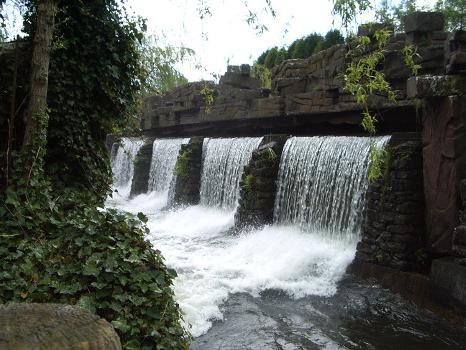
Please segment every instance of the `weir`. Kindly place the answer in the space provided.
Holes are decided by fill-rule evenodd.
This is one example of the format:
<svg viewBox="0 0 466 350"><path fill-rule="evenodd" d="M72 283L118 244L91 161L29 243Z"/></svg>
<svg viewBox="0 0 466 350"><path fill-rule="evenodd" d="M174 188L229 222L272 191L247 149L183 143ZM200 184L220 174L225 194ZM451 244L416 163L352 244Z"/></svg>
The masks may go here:
<svg viewBox="0 0 466 350"><path fill-rule="evenodd" d="M358 137L291 137L285 144L280 164L278 179L278 188L275 203L274 222L280 224L291 224L298 225L302 230L310 232L322 232L335 238L351 241L356 241L359 237L364 207L364 198L368 185L369 154L371 145L379 149L383 148L389 137L378 138Z"/></svg>
<svg viewBox="0 0 466 350"><path fill-rule="evenodd" d="M252 153L260 144L262 138L233 138L229 139L204 139L203 154L203 162L200 193L201 204L230 210L235 208L237 204L239 192L239 185L244 166L248 163Z"/></svg>
<svg viewBox="0 0 466 350"><path fill-rule="evenodd" d="M122 137L119 143L115 143L112 147L112 154L111 165L114 178L114 187L122 197L128 197L130 193L134 170L134 160L139 150L144 143L142 139Z"/></svg>
<svg viewBox="0 0 466 350"><path fill-rule="evenodd" d="M185 144L189 142L189 138L179 138L175 139L154 139L148 186L148 191L164 192L168 190L173 177L174 169L182 144Z"/></svg>
<svg viewBox="0 0 466 350"><path fill-rule="evenodd" d="M376 95L369 102L369 109L379 115L377 127L379 133L393 136L374 140L379 146L386 144L387 156L382 177L368 185L367 176L369 138L355 137L365 135L360 126L363 111L353 96L346 91L341 76L346 68L346 45L337 45L305 59L284 61L272 70L272 89L261 89L247 66L230 66L218 84L208 83L215 97L209 109L199 97L206 84L202 82L185 84L162 96L153 96L145 99L141 121L144 135L154 137L196 137L196 141L181 150L179 159L186 169L175 185L175 203L187 206L197 204L231 210L238 206L234 225L238 227L260 227L265 224L296 225L303 231L321 232L337 240L359 242L351 271L362 278L375 277L385 286L424 304L432 303L430 294L440 294L447 307L454 305L466 306L466 177L465 137L466 133L465 72L466 37L463 31L449 34L443 31L440 14L417 12L407 16L406 32L390 37L383 66L384 75L397 92L395 102ZM418 76L414 76L404 67L400 65L402 50L408 43L417 46L419 55L416 59L421 66ZM289 139L283 149L283 142L259 146L260 138L205 139L203 152L201 147L204 137L258 137L271 134L303 136ZM116 187L128 182L128 175L123 175L115 181ZM368 205L364 211L364 196Z"/></svg>

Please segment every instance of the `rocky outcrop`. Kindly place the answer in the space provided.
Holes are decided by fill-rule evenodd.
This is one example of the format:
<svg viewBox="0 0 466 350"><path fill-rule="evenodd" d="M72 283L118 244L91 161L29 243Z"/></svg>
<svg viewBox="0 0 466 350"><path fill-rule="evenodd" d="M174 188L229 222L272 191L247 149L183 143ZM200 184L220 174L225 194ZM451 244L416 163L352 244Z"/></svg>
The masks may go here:
<svg viewBox="0 0 466 350"><path fill-rule="evenodd" d="M358 245L355 263L364 262L390 267L399 270L419 270L428 263L425 244L424 227L424 204L422 172L422 148L420 137L413 140L402 140L395 135L386 147L385 167L386 167L384 176L370 184L367 192L366 213L366 218L362 229L361 240Z"/></svg>
<svg viewBox="0 0 466 350"><path fill-rule="evenodd" d="M257 150L253 152L251 159L248 165L244 167L244 170L240 184L240 195L239 204L235 216L235 229L241 229L247 227L256 227L272 223L277 184L277 180L280 160L283 148L287 138L284 134L275 136L266 136Z"/></svg>
<svg viewBox="0 0 466 350"><path fill-rule="evenodd" d="M199 203L200 199L200 188L203 138L198 137L192 137L188 144L181 145L180 151L175 168L174 184L172 190L172 197L170 200L169 206L183 205L195 205Z"/></svg>
<svg viewBox="0 0 466 350"><path fill-rule="evenodd" d="M148 191L148 184L149 180L151 163L153 147L153 139L149 138L145 140L144 145L140 148L138 153L135 158L134 163L134 173L132 181L131 188L130 197L132 197Z"/></svg>
<svg viewBox="0 0 466 350"><path fill-rule="evenodd" d="M0 350L47 349L84 349L107 350L121 350L120 340L111 324L86 310L74 306L57 304L14 304L0 305Z"/></svg>

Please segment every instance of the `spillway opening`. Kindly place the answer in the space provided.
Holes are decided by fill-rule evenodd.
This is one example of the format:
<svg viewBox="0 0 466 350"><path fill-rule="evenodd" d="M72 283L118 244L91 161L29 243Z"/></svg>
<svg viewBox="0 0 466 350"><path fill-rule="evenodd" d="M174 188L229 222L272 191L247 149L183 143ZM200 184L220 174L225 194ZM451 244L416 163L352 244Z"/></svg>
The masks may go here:
<svg viewBox="0 0 466 350"><path fill-rule="evenodd" d="M223 316L220 306L234 293L246 293L258 297L266 290L281 290L294 300L311 296L331 297L335 293L348 265L353 259L361 225L369 162L369 149L372 142L382 148L389 138L325 137L292 137L286 142L280 163L273 225L245 232L235 236L227 232L234 222L233 218L239 195L239 185L244 166L248 164L253 151L259 147L262 138L204 139L200 191L200 204L164 212L158 210L166 200L161 193L166 193L181 144L187 140L155 140L151 168L149 192L119 206L132 212L145 211L149 216L150 240L165 256L167 265L175 269L179 275L174 282L175 295L185 314L185 321L192 325L191 331L194 336L202 335L210 329L214 320L221 320Z"/></svg>

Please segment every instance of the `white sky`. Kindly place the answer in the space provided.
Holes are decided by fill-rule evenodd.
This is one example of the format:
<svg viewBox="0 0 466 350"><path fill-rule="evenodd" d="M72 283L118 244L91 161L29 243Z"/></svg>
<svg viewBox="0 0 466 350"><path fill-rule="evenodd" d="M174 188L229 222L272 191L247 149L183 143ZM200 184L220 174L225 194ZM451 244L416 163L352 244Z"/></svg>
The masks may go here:
<svg viewBox="0 0 466 350"><path fill-rule="evenodd" d="M148 34L164 35L167 42L174 46L185 46L195 50L198 62L204 67L205 71L195 69L193 65L185 64L179 68L190 81L205 79L212 79L212 74L224 74L227 64L235 64L250 63L268 48L275 46L286 46L296 39L314 32L324 34L332 28L340 29L340 23L334 23L331 14L332 0L270 0L276 13L276 18L265 12L266 0L128 0L128 4L136 14L147 18ZM266 25L269 30L260 35L246 23L248 12L245 3L258 14L260 23ZM212 15L201 20L197 8L201 2L207 3L211 9ZM417 0L418 6L433 6L436 0ZM373 19L369 13L366 18L369 21Z"/></svg>

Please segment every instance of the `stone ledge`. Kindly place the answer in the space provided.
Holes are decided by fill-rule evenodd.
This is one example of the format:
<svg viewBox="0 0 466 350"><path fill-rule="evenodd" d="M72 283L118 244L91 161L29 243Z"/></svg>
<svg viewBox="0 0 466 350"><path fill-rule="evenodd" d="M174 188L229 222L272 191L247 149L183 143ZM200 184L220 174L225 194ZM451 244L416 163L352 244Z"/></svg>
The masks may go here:
<svg viewBox="0 0 466 350"><path fill-rule="evenodd" d="M456 75L443 75L441 76L421 76L409 78L407 82L407 97L411 99L416 98L420 98L439 97L464 94L466 90L466 76Z"/></svg>

